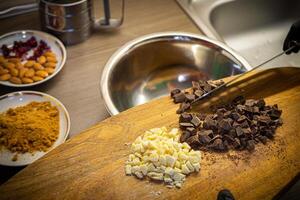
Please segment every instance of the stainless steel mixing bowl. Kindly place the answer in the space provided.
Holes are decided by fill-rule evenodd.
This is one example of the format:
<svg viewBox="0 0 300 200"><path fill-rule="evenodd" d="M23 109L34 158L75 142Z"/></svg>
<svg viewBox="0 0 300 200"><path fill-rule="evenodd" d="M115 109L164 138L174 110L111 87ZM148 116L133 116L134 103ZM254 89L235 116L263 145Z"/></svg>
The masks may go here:
<svg viewBox="0 0 300 200"><path fill-rule="evenodd" d="M101 90L107 109L111 115L115 115L131 107L142 104L151 100L168 94L170 90L177 87L181 89L191 87L191 80L208 79L217 79L241 73L252 68L246 60L224 44L220 42L212 40L206 37L188 33L176 32L168 32L164 33L156 33L140 37L126 44L113 54L106 64L102 74L100 86Z"/></svg>

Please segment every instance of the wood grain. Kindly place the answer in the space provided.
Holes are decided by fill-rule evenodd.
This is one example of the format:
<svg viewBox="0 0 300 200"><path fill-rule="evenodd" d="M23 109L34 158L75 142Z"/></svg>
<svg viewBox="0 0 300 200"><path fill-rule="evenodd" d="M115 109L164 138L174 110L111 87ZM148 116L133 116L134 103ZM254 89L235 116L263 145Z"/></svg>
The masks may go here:
<svg viewBox="0 0 300 200"><path fill-rule="evenodd" d="M235 95L242 94L248 97L264 98L268 104L278 104L283 111L282 117L284 122L283 126L277 129L275 140L267 142L267 145L259 144L253 153L243 152L215 153L203 152L200 173L189 176L181 189L168 189L161 184L138 180L133 177L124 175L124 163L130 151L130 147L124 144L132 142L147 129L164 126L171 127L177 127L178 117L175 113L178 105L173 104L168 96L128 110L120 114L107 119L93 127L74 137L48 154L44 157L26 168L0 187L0 199L121 199L216 199L217 192L224 188L230 189L237 199L271 199L288 183L299 173L300 169L299 139L300 135L300 70L295 68L278 68L273 70L264 71L253 74L237 84L233 84L226 92L222 92L215 98L224 101L231 98ZM200 109L205 104L213 99L213 97L195 109ZM211 105L215 103L220 101L212 101ZM162 193L157 195L158 190Z"/></svg>

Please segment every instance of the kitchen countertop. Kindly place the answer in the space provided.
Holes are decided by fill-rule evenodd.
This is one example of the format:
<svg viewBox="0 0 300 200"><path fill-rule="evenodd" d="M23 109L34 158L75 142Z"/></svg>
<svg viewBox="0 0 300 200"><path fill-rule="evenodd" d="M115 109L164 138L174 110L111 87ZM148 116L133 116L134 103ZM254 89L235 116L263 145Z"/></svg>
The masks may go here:
<svg viewBox="0 0 300 200"><path fill-rule="evenodd" d="M199 31L189 18L183 12L174 0L126 0L125 15L124 23L119 30L112 32L96 32L86 41L77 45L67 47L67 61L62 71L52 79L38 86L25 88L27 90L34 90L44 92L54 96L62 102L66 107L70 114L71 120L71 126L70 137L75 135L109 116L100 93L100 80L101 72L106 62L109 58L116 50L127 42L137 37L154 32L169 31L181 31L199 33ZM39 20L37 12L31 13L0 20L1 25L0 34L23 29L39 29ZM24 89L17 89L0 86L0 95ZM0 0L0 9L4 4L4 0Z"/></svg>
<svg viewBox="0 0 300 200"><path fill-rule="evenodd" d="M107 111L103 100L100 94L100 80L101 72L106 62L115 51L127 42L137 37L154 32L169 31L180 31L196 33L201 33L188 17L183 12L174 0L126 0L125 15L124 23L121 28L113 32L96 32L86 41L77 45L67 47L67 60L65 65L61 72L52 79L40 85L23 89L0 86L0 95L15 91L26 90L31 90L40 91L52 95L61 101L66 107L70 114L71 120L70 138L75 135L103 120L109 117L109 113ZM38 11L0 20L1 27L0 32L1 35L12 31L26 29L40 29ZM0 183L19 170L19 168L12 168L0 167ZM9 6L5 0L0 0L0 10ZM28 2L32 2L32 0L18 0L13 3ZM101 1L97 1L95 7Z"/></svg>

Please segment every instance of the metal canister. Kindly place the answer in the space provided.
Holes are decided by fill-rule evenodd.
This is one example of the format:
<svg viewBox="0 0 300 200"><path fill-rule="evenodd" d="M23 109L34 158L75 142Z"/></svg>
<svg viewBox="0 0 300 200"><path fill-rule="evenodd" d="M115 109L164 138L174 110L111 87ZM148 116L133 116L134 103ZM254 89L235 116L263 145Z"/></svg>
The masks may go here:
<svg viewBox="0 0 300 200"><path fill-rule="evenodd" d="M67 45L71 45L79 43L85 41L91 34L94 28L94 27L101 28L115 28L121 25L123 21L124 9L124 0L123 0L122 5L122 17L118 20L114 19L110 19L110 13L109 0L103 0L105 17L101 20L95 20L95 17L94 17L92 0L40 0L39 6L41 23L42 29L55 35L63 41Z"/></svg>

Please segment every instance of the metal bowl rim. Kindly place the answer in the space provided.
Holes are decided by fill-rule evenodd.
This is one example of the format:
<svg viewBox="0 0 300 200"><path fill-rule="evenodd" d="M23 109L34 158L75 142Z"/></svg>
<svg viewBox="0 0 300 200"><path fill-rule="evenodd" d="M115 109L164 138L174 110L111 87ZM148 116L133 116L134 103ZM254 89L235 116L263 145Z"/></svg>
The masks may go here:
<svg viewBox="0 0 300 200"><path fill-rule="evenodd" d="M219 47L227 52L243 65L247 70L251 70L251 65L240 55L234 50L223 43L209 38L208 37L196 34L184 32L157 32L159 33L154 33L141 36L126 43L122 46L115 52L113 54L106 63L102 72L100 83L100 91L105 103L105 106L110 115L116 115L120 113L119 111L113 103L112 99L109 93L108 83L109 77L117 62L118 63L125 53L136 46L136 45L149 40L153 39L157 39L161 37L169 37L180 36L189 37L208 42L215 45Z"/></svg>

